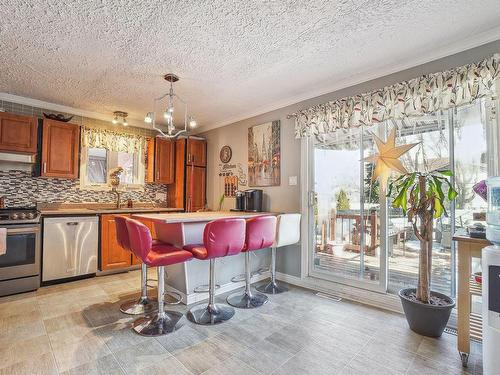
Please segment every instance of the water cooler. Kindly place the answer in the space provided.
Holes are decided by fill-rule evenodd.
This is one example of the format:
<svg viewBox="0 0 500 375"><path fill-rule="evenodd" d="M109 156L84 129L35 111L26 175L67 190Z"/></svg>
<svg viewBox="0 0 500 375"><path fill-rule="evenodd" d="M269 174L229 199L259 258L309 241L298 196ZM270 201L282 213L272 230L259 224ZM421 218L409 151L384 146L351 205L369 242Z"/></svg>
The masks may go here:
<svg viewBox="0 0 500 375"><path fill-rule="evenodd" d="M500 177L494 177L487 180L488 192L487 239L495 245L486 247L482 251L482 294L483 340L483 371L484 375L495 375L500 373Z"/></svg>

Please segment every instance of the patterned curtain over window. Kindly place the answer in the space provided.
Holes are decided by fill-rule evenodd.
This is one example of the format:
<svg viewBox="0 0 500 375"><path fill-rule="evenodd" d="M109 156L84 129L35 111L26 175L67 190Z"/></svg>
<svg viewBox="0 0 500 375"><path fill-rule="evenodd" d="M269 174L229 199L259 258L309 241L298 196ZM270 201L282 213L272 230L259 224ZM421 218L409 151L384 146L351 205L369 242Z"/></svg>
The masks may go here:
<svg viewBox="0 0 500 375"><path fill-rule="evenodd" d="M128 153L133 154L145 149L146 137L140 135L126 134L120 134L105 129L91 128L83 128L82 133L82 143L83 147L92 148L103 148L112 151Z"/></svg>
<svg viewBox="0 0 500 375"><path fill-rule="evenodd" d="M293 113L288 117L295 118L295 134L298 138L331 133L338 129L356 128L362 125L370 125L390 119L402 119L414 116L421 116L452 107L468 104L482 97L491 97L495 95L495 80L500 78L500 53L495 55L480 62L463 66L447 71L426 75L367 93L332 101Z"/></svg>

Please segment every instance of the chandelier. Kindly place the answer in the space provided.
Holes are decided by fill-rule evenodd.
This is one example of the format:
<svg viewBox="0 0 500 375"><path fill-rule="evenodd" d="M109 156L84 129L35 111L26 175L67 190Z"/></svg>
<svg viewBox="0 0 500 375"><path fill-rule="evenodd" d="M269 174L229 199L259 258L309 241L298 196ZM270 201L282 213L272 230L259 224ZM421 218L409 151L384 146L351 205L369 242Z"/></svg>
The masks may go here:
<svg viewBox="0 0 500 375"><path fill-rule="evenodd" d="M170 88L169 92L154 100L152 112L148 112L144 120L147 123L152 124L153 129L159 132L163 137L170 138L174 138L183 133L188 132L188 128L194 128L197 124L192 116L188 116L187 107L187 103L174 93L173 87L173 83L179 81L179 77L174 74L165 74L164 79L170 83ZM183 125L177 127L174 123L174 112L177 113L177 111L183 112ZM163 119L157 121L156 109L161 110ZM175 105L174 101L178 103Z"/></svg>
<svg viewBox="0 0 500 375"><path fill-rule="evenodd" d="M114 117L112 121L113 124L120 124L124 126L128 126L127 118L128 114L127 112L120 111L117 111L113 112Z"/></svg>

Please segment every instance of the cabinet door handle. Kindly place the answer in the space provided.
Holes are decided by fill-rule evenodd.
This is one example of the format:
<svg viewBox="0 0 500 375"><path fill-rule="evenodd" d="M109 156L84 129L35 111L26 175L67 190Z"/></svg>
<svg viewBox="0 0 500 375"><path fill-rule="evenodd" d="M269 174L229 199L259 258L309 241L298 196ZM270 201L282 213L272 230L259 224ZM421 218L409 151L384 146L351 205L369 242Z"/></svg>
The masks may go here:
<svg viewBox="0 0 500 375"><path fill-rule="evenodd" d="M156 179L159 180L159 171L157 171L156 174Z"/></svg>
<svg viewBox="0 0 500 375"><path fill-rule="evenodd" d="M46 168L47 164L45 161L43 164L43 172L45 175L46 172Z"/></svg>
<svg viewBox="0 0 500 375"><path fill-rule="evenodd" d="M76 222L67 222L66 225L71 226L76 226L80 223Z"/></svg>
<svg viewBox="0 0 500 375"><path fill-rule="evenodd" d="M188 163L191 163L191 154L188 154Z"/></svg>

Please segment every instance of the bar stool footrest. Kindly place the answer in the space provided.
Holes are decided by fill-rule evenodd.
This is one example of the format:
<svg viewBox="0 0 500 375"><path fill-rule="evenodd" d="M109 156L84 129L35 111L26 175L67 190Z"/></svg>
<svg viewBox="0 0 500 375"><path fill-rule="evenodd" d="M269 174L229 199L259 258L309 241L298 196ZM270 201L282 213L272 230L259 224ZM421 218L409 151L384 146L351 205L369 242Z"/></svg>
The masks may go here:
<svg viewBox="0 0 500 375"><path fill-rule="evenodd" d="M208 293L209 291L209 287L206 283L205 285L201 285L197 287L194 288L193 292L196 293ZM218 289L220 289L220 285L218 284L216 284L215 287L216 291Z"/></svg>

